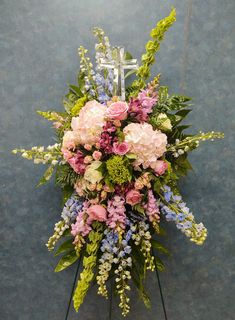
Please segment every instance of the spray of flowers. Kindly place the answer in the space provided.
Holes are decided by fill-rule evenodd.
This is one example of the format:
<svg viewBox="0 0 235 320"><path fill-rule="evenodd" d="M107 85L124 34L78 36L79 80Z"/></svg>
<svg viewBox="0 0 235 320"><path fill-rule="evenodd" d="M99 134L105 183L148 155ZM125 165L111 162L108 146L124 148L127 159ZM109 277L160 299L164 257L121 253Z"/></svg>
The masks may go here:
<svg viewBox="0 0 235 320"><path fill-rule="evenodd" d="M108 298L107 281L114 277L114 287L120 298L120 307L124 316L130 311L130 299L128 295L131 278L144 302L148 306L150 301L144 286L146 270L153 270L157 267L162 270L163 266L158 254L168 252L158 241L162 233L161 223L162 219L174 223L179 230L194 243L201 245L206 240L207 230L203 223L196 222L195 217L183 201L178 186L178 179L187 173L191 166L188 160L188 153L198 147L201 141L210 140L223 137L223 133L215 132L189 134L185 132L187 126L180 124L189 112L189 98L181 95L170 95L166 86L160 86L158 75L149 82L150 69L165 33L175 20L174 8L169 16L159 22L151 32L151 39L146 46L146 51L142 57L141 64L136 72L136 79L126 90L126 102L113 95L113 74L111 69L99 69L99 62L101 58L112 60L113 49L102 29L95 28L94 33L98 40L96 47L96 59L97 65L94 69L85 48L79 47L79 55L81 59L81 66L78 76L78 84L69 86L69 91L64 100L65 111L39 111L40 115L52 122L57 133L58 143L47 147L34 147L30 150L20 149L13 150L14 153L21 153L23 157L38 163L49 164L47 169L39 184L47 182L55 172L56 184L61 186L64 196L64 205L60 221L56 223L54 232L47 244L48 250L56 250L56 255L63 254L55 269L57 272L63 270L81 258L83 267L74 295L74 308L78 310L92 281L96 281L98 285L98 294ZM57 241L66 240L57 246Z"/></svg>

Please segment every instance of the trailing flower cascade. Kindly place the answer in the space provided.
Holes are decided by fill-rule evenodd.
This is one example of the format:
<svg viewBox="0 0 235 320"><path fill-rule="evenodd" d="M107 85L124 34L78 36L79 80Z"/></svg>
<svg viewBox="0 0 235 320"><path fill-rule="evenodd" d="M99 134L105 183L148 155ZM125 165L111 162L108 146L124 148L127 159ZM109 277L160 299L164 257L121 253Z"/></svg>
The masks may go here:
<svg viewBox="0 0 235 320"><path fill-rule="evenodd" d="M150 70L165 33L175 20L175 8L170 15L159 22L151 32L151 39L146 46L146 51L142 57L141 64L136 71L136 79L126 90L126 102L112 94L114 74L111 69L100 69L99 59L113 60L113 51L108 38L100 28L94 28L94 34L99 42L95 45L97 67L93 66L85 48L80 47L78 52L81 62L77 85L70 85L69 91L64 100L65 111L38 111L40 115L52 122L57 134L58 140L56 144L46 147L34 147L30 150L20 149L13 150L14 153L21 153L24 158L32 160L37 164L45 164L49 165L39 184L47 183L55 171L56 184L62 188L64 204L60 221L55 224L54 234L49 239L47 245L49 251L54 250L60 240L65 239L57 248L55 255L63 254L54 271L59 272L81 259L83 267L73 297L75 310L79 309L92 282L96 282L98 286L98 294L108 298L107 282L111 279L120 300L119 305L124 316L128 314L130 307L129 291L131 278L146 306L151 304L144 285L146 270L163 270L164 266L158 255L169 252L158 240L163 233L161 225L162 220L174 222L179 230L195 244L202 245L207 236L207 230L203 223L197 223L193 214L182 199L178 186L178 181L191 167L188 158L189 152L197 148L202 141L223 137L223 133L217 132L190 134L185 132L188 126L181 123L190 111L190 98L180 95L170 95L166 86L161 86L159 75L148 81Z"/></svg>

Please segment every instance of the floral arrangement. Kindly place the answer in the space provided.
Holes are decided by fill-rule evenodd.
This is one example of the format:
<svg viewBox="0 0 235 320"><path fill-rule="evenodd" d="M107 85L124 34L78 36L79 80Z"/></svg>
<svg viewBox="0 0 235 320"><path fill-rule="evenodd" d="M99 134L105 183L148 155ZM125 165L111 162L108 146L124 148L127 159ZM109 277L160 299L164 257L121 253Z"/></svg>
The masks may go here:
<svg viewBox="0 0 235 320"><path fill-rule="evenodd" d="M131 279L146 306L150 306L150 301L144 285L146 270L163 269L164 265L157 254L168 253L167 249L160 243L159 238L164 232L160 225L162 219L173 222L182 233L197 245L202 245L207 236L207 230L203 223L197 223L193 214L182 199L178 186L178 179L192 169L187 154L198 147L201 141L224 137L222 133L216 132L193 134L184 133L189 126L181 123L190 111L190 98L179 95L170 95L167 87L159 84L160 74L148 81L151 66L155 60L155 55L166 32L176 19L175 9L172 9L171 14L156 24L150 33L151 39L146 45L146 51L142 56L141 65L126 73L126 78L135 73L137 78L125 89L125 101L120 98L114 84L114 69L101 67L102 59L112 63L115 53L102 29L94 27L94 35L99 39L95 47L97 65L94 69L85 47L80 47L78 51L81 61L77 85L70 85L69 91L64 100L65 112L49 111L38 111L40 115L52 122L57 134L58 142L47 147L33 147L29 150L21 149L12 150L16 153L21 153L24 158L32 160L37 164L49 164L48 168L40 181L39 185L46 183L55 172L56 184L62 188L64 203L60 221L55 224L54 234L49 238L47 245L49 251L53 251L59 240L64 239L57 249L55 255L63 254L55 269L57 273L81 259L83 267L73 297L75 310L79 309L92 282L96 282L98 286L98 294L108 298L107 281L114 278L113 284L120 299L119 305L125 317L130 309L128 293ZM132 59L131 55L127 52L124 59Z"/></svg>

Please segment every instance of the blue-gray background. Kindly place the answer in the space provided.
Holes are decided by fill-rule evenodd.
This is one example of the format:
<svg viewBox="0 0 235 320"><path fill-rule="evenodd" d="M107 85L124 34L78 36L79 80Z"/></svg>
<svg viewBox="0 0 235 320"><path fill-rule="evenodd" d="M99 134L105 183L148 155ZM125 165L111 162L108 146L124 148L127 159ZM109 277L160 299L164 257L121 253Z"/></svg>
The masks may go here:
<svg viewBox="0 0 235 320"><path fill-rule="evenodd" d="M194 130L225 130L225 140L205 144L190 157L195 169L182 183L182 192L199 221L203 220L209 230L209 237L204 247L197 247L192 244L171 225L167 226L169 237L165 242L173 253L173 257L166 260L167 270L161 277L169 320L235 320L234 287L234 161L235 157L234 142L235 117L234 106L235 59L235 0L212 0L206 1L180 0L174 1L140 0L0 0L0 75L1 79L0 120L0 265L1 269L0 276L0 320L64 320L75 269L67 270L59 274L52 273L57 260L46 251L45 243L60 215L60 191L55 188L52 182L39 189L34 188L45 168L9 154L11 148L53 143L53 131L48 123L35 114L36 110L56 109L61 110L61 98L66 92L66 83L74 83L79 64L76 48L82 44L93 52L93 37L90 31L92 26L101 26L107 31L113 44L124 46L139 58L148 39L148 33L158 20L168 14L173 4L177 9L177 22L168 33L159 53L154 71L162 73L162 84L169 85L172 92L181 92L194 98L194 111L189 118ZM153 309L147 312L137 296L133 295L132 314L127 318L139 320L163 319L156 279L154 275L149 280L148 288L153 298ZM93 288L77 316L72 310L69 319L98 320L107 319L108 302L97 296ZM120 314L114 306L112 319L121 319Z"/></svg>

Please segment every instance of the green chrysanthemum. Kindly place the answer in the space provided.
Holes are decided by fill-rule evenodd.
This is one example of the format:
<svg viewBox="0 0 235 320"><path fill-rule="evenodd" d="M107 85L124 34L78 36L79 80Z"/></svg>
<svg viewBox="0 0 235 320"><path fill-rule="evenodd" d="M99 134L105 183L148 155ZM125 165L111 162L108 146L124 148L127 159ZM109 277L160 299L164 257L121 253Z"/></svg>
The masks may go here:
<svg viewBox="0 0 235 320"><path fill-rule="evenodd" d="M106 163L106 167L109 175L109 179L113 182L118 184L122 184L131 180L131 173L129 167L128 161L123 157L122 156L114 155L116 156L112 156Z"/></svg>

